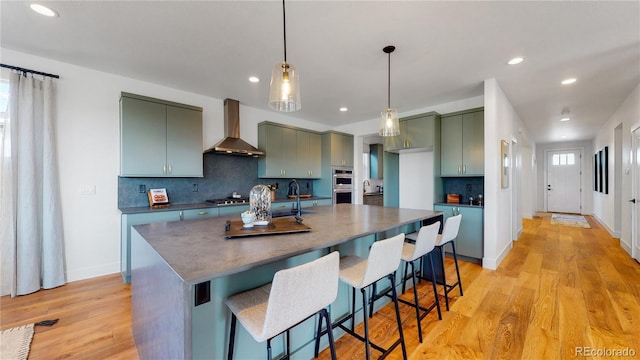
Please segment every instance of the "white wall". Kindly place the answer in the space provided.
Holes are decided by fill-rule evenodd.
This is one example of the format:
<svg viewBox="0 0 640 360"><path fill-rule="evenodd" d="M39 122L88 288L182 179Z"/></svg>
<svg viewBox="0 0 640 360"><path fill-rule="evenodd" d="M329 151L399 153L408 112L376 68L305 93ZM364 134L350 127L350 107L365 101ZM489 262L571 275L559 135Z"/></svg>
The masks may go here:
<svg viewBox="0 0 640 360"><path fill-rule="evenodd" d="M0 48L3 63L60 75L60 79L55 81L57 90L57 125L56 129L64 231L67 281L74 281L119 272L120 266L120 212L117 207L117 178L119 174L119 98L122 91L174 101L202 107L204 123L203 147L208 148L223 138L223 100L161 86L6 49ZM324 132L327 128L321 125L241 105L241 137L257 146L257 123L268 120ZM96 186L96 195L80 195L80 187Z"/></svg>
<svg viewBox="0 0 640 360"><path fill-rule="evenodd" d="M536 200L536 209L539 211L546 211L545 195L547 197L546 186L546 172L545 165L546 153L550 151L573 149L582 149L583 153L581 164L581 169L582 173L581 184L582 189L581 198L582 214L592 214L593 210L593 159L593 153L591 150L593 146L593 142L589 140L585 141L574 141L550 143L538 144L536 148L537 166L537 172L538 194Z"/></svg>
<svg viewBox="0 0 640 360"><path fill-rule="evenodd" d="M592 154L606 146L610 147L608 162L610 166L609 177L609 194L593 193L593 214L611 233L615 223L614 216L614 205L616 177L621 176L622 206L620 213L622 217L620 239L620 245L631 255L631 247L632 205L627 200L632 198L631 160L631 132L640 125L640 83L629 95L616 111L603 126L594 140L591 150ZM614 133L616 127L622 123L622 174L612 171L615 158Z"/></svg>
<svg viewBox="0 0 640 360"><path fill-rule="evenodd" d="M483 268L496 269L512 246L512 234L511 229L518 224L513 224L512 207L512 188L502 189L500 176L501 172L501 140L505 140L510 143L514 140L521 144L530 144L526 129L507 97L495 79L489 79L484 82L485 156L485 184L484 231L484 249ZM531 159L524 158L528 151L520 151L522 164L531 163ZM515 188L522 196L529 190ZM510 186L519 186L511 182ZM527 199L520 201L527 203Z"/></svg>

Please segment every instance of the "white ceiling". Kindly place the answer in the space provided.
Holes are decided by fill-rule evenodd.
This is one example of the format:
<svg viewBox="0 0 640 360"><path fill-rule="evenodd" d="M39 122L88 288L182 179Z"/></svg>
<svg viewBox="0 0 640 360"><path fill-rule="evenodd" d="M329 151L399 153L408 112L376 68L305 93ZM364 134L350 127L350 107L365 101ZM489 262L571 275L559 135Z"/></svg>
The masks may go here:
<svg viewBox="0 0 640 360"><path fill-rule="evenodd" d="M640 81L640 2L580 1L529 2L325 1L287 1L287 59L298 68L301 78L302 110L289 115L331 126L377 118L386 105L387 89L387 57L381 49L392 43L397 48L391 58L391 103L400 113L483 94L483 79L496 78L536 143L591 139ZM0 14L2 47L218 98L235 98L245 105L266 109L271 68L283 58L282 7L280 1L45 1L61 15L57 18L46 18L31 11L24 1L0 1ZM506 66L506 61L516 55L525 56L525 62L516 66ZM560 123L559 118L564 107L570 109L572 121ZM560 80L575 76L578 80L573 86L560 86ZM262 79L257 85L247 81L252 74ZM350 110L344 114L337 110L346 105Z"/></svg>

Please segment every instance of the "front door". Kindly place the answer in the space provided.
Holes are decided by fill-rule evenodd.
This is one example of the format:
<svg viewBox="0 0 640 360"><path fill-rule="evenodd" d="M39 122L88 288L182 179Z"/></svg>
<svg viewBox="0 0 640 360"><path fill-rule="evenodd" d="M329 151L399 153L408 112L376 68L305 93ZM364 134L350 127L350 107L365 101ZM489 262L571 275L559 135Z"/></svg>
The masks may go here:
<svg viewBox="0 0 640 360"><path fill-rule="evenodd" d="M632 225L632 256L640 262L640 127L633 131L632 135L633 157L632 155L633 163L633 185L632 193L633 199L629 200L632 202L632 214L633 218Z"/></svg>
<svg viewBox="0 0 640 360"><path fill-rule="evenodd" d="M547 190L547 211L552 212L575 213L581 213L581 150L576 149L570 150L561 150L549 151L547 155Z"/></svg>

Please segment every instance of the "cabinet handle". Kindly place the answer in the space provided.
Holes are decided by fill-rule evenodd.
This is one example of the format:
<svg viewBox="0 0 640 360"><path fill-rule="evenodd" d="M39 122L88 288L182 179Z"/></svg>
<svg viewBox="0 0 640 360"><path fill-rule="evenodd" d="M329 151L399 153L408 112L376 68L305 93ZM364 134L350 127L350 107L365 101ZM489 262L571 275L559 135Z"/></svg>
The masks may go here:
<svg viewBox="0 0 640 360"><path fill-rule="evenodd" d="M172 167L169 163L168 168L168 173L171 174L172 172Z"/></svg>
<svg viewBox="0 0 640 360"><path fill-rule="evenodd" d="M461 167L459 164L458 168L458 172L460 175L461 171Z"/></svg>
<svg viewBox="0 0 640 360"><path fill-rule="evenodd" d="M197 213L199 214L197 215L206 215L209 213L206 211L201 211Z"/></svg>
<svg viewBox="0 0 640 360"><path fill-rule="evenodd" d="M163 174L166 174L166 164L163 164L163 171L162 169Z"/></svg>
<svg viewBox="0 0 640 360"><path fill-rule="evenodd" d="M466 165L463 165L463 174L466 174Z"/></svg>
<svg viewBox="0 0 640 360"><path fill-rule="evenodd" d="M182 221L184 220L184 215L183 211L179 211L179 220Z"/></svg>

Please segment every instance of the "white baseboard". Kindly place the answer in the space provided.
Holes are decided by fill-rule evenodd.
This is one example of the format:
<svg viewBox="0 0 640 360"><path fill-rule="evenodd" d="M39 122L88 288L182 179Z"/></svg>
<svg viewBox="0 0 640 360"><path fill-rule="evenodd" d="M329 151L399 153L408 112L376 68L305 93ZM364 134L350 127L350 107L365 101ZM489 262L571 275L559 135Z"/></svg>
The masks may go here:
<svg viewBox="0 0 640 360"><path fill-rule="evenodd" d="M631 244L628 243L622 239L620 239L620 247L624 250L630 255L628 256L632 256L632 248Z"/></svg>
<svg viewBox="0 0 640 360"><path fill-rule="evenodd" d="M590 214L595 220L599 222L612 237L616 238L620 238L620 236L621 236L619 232L616 232L608 226L608 225L605 221L601 219L595 214Z"/></svg>
<svg viewBox="0 0 640 360"><path fill-rule="evenodd" d="M496 270L499 265L504 259L512 247L513 246L511 240L507 245L500 253L497 258L493 259L488 258L484 257L482 260L482 264L483 268L489 269L492 270Z"/></svg>
<svg viewBox="0 0 640 360"><path fill-rule="evenodd" d="M67 269L66 276L67 277L66 281L69 282L78 281L101 276L108 275L120 272L120 261L112 263L99 265L98 266L88 267L77 269Z"/></svg>

